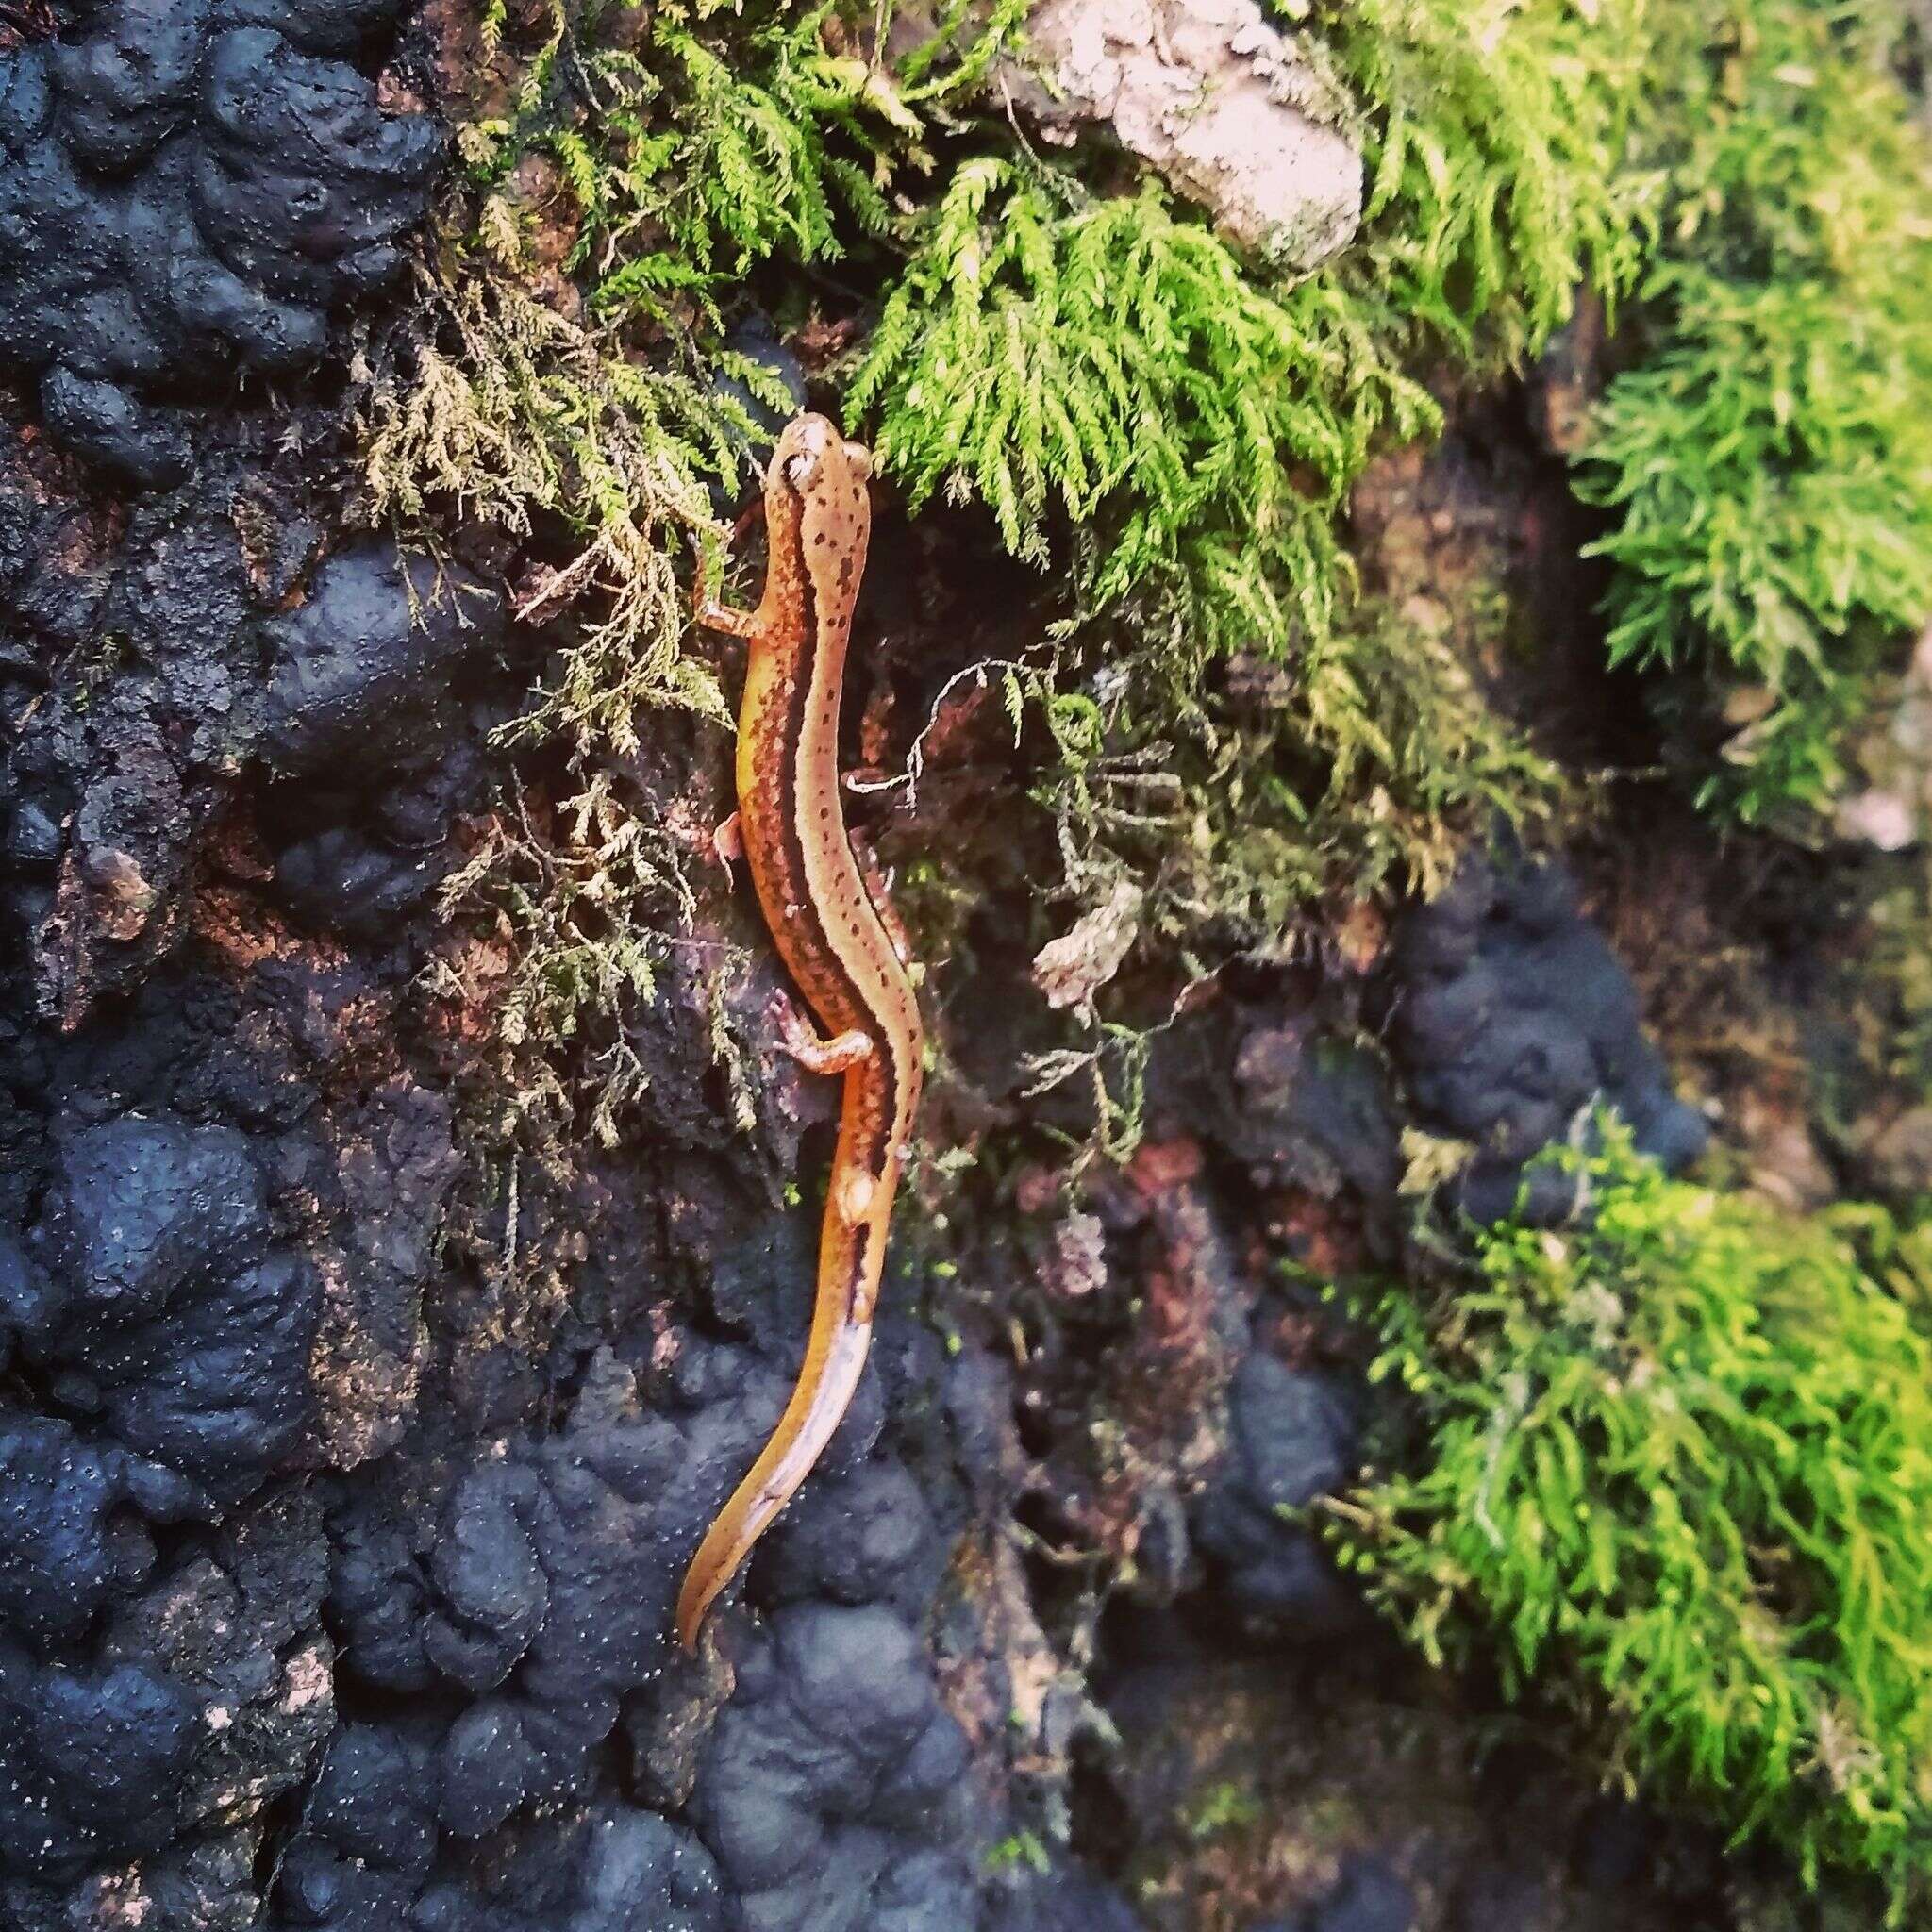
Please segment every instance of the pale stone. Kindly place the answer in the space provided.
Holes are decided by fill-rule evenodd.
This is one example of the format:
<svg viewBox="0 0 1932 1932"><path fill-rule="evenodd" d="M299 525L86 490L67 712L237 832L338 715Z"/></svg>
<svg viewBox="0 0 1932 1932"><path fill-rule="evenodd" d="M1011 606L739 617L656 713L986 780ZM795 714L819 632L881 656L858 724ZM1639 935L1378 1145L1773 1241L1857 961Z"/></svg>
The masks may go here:
<svg viewBox="0 0 1932 1932"><path fill-rule="evenodd" d="M1341 126L1347 106L1293 42L1267 22L1253 0L1046 0L1028 18L1024 53L1034 81L1009 62L1006 82L1016 103L1049 134L1070 139L1085 125L1107 123L1122 143L1208 211L1228 238L1286 269L1307 271L1348 244L1360 220L1362 172L1359 149Z"/></svg>

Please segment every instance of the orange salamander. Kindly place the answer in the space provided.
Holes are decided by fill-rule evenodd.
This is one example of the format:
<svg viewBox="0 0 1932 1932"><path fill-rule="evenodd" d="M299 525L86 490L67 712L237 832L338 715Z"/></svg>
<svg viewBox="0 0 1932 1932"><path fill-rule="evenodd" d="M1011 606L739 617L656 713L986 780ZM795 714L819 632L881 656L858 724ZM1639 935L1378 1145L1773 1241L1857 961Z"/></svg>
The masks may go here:
<svg viewBox="0 0 1932 1932"><path fill-rule="evenodd" d="M787 1047L811 1072L843 1074L843 1099L821 1238L814 1312L802 1370L774 1433L707 1533L685 1576L675 1616L680 1641L692 1650L708 1609L811 1470L847 1409L867 1357L896 1189L920 1094L924 1036L912 979L892 937L896 923L874 896L850 843L838 791L837 743L843 666L869 541L871 456L822 416L803 413L782 431L763 488L769 560L760 602L751 611L706 602L697 621L750 643L737 746L737 835L777 951L824 1032L818 1038L799 1019Z"/></svg>

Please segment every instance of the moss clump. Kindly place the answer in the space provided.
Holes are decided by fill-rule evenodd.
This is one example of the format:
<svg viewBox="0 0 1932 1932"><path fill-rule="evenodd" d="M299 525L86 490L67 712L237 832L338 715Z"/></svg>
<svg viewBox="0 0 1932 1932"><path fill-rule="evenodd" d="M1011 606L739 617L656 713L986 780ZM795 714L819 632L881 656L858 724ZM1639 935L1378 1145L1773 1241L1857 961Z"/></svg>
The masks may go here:
<svg viewBox="0 0 1932 1932"><path fill-rule="evenodd" d="M805 262L842 254L841 228L879 229L889 218L878 180L879 159L920 127L887 75L850 54L835 7L724 8L703 1L647 9L637 0L554 0L550 37L527 58L510 111L469 123L460 147L485 197L478 223L486 233L515 221L515 203L502 188L525 155L545 155L558 163L575 205L576 235L563 265L582 281L595 312L688 327L697 314L715 319L714 296L730 281L775 253Z"/></svg>
<svg viewBox="0 0 1932 1932"><path fill-rule="evenodd" d="M1577 472L1577 490L1616 520L1598 549L1618 566L1607 607L1611 657L1757 688L1731 709L1750 722L1724 748L1728 769L1704 784L1705 799L1752 821L1825 803L1840 778L1838 742L1867 704L1869 679L1902 635L1932 611L1932 153L1890 63L1901 24L1887 7L1732 3L1674 13L1661 70L1676 80L1653 130L1668 186L1657 252L1643 285L1639 333L1649 352L1609 387ZM1697 709L1695 688L1675 694Z"/></svg>
<svg viewBox="0 0 1932 1932"><path fill-rule="evenodd" d="M689 369L630 360L609 333L555 310L519 283L514 263L452 242L449 258L423 275L417 303L365 357L358 406L371 514L416 530L429 509L453 510L525 538L541 523L563 533L568 555L531 586L518 615L541 623L570 616L572 640L560 656L556 680L522 728L524 736L563 729L582 750L598 741L632 751L638 708L671 702L723 716L723 702L707 671L680 651L688 609L677 569L679 555L714 539L706 478L732 475L750 423L741 406L702 384Z"/></svg>
<svg viewBox="0 0 1932 1932"><path fill-rule="evenodd" d="M1422 1432L1415 1472L1377 1476L1341 1509L1335 1534L1374 1597L1435 1660L1493 1655L1511 1696L1534 1689L1608 1736L1617 1773L1664 1797L1696 1803L1740 1835L1762 1832L1790 1848L1808 1882L1829 1866L1882 1879L1897 1915L1932 1882L1932 1346L1894 1287L1917 1276L1923 1247L1872 1208L1807 1219L1665 1178L1617 1143L1591 1166L1591 1221L1562 1234L1506 1224L1478 1235L1474 1290L1438 1303L1392 1292L1379 1306L1385 1346L1374 1373L1408 1391Z"/></svg>
<svg viewBox="0 0 1932 1932"><path fill-rule="evenodd" d="M446 918L463 918L479 932L475 943L444 949L425 973L429 991L461 1008L490 1011L499 1107L489 1124L506 1136L527 1123L536 1151L548 1155L555 1132L578 1120L601 1145L617 1145L623 1118L650 1084L627 1024L637 1005L652 1000L676 949L684 948L691 984L708 971L712 1057L730 1075L734 1111L743 1124L746 1108L736 1045L724 1030L723 981L741 970L744 958L732 945L688 937L696 908L685 854L658 821L642 816L627 789L601 771L558 806L534 805L518 790L475 827L468 859L442 884L439 907ZM567 1073L557 1051L576 1056Z"/></svg>
<svg viewBox="0 0 1932 1932"><path fill-rule="evenodd" d="M1275 0L1276 10L1318 35L1359 105L1368 182L1363 245L1336 268L1358 302L1376 302L1408 341L1444 344L1470 365L1494 369L1536 353L1571 315L1579 288L1614 302L1640 271L1656 192L1653 175L1629 164L1630 129L1655 76L1649 65L1657 0L1533 0L1512 7L1473 7L1449 0L1359 0L1310 5Z"/></svg>
<svg viewBox="0 0 1932 1932"><path fill-rule="evenodd" d="M1282 291L1249 274L1228 246L1148 181L1135 196L1091 196L1072 177L984 157L960 167L927 222L862 354L847 399L855 419L874 420L878 459L906 484L914 508L937 489L987 503L1010 551L1045 564L1048 508L1086 533L1077 590L1088 609L1108 610L1137 595L1159 609L1167 634L1204 656L1329 626L1345 575L1332 520L1384 424L1407 438L1438 422L1437 411L1333 282L1321 276Z"/></svg>
<svg viewBox="0 0 1932 1932"><path fill-rule="evenodd" d="M1057 520L1083 613L1108 615L1129 608L1164 650L1208 658L1244 647L1278 655L1332 626L1350 575L1333 520L1380 432L1407 440L1440 425L1439 410L1410 372L1419 351L1491 369L1538 348L1569 314L1580 283L1613 297L1635 272L1644 193L1615 166L1633 93L1639 6L1590 8L1539 0L1480 24L1445 0L1376 0L1371 6L1310 11L1311 44L1357 92L1371 183L1363 241L1334 265L1291 285L1237 252L1148 180L1133 194L1096 192L1078 161L1054 168L999 152L966 158L932 203L900 225L910 252L858 362L847 404L916 504L937 490L988 504L1010 550L1044 563Z"/></svg>
<svg viewBox="0 0 1932 1932"><path fill-rule="evenodd" d="M896 75L856 55L855 25L830 8L554 0L521 39L495 0L457 68L475 95L457 140L468 172L441 211L412 306L362 345L354 397L371 514L426 542L448 517L495 525L538 557L519 580L518 616L549 627L557 644L541 690L506 737L516 745L560 744L572 774L504 799L444 893L443 908L488 936L448 952L430 975L444 998L490 1012L499 1058L497 1132L528 1129L539 1153L574 1121L608 1141L647 1080L629 1030L669 960L691 958L690 854L666 832L663 804L638 781L639 720L667 705L729 720L708 663L689 650L688 566L718 543L711 491L736 492L758 437L742 395L782 410L791 398L768 370L726 346L728 289L770 256L825 261L886 223L883 188L932 113L985 68L1020 7L1008 3L973 29L958 7ZM741 1123L749 1104L719 982L741 963L731 948L708 947L713 1055L726 1069Z"/></svg>
<svg viewBox="0 0 1932 1932"><path fill-rule="evenodd" d="M1446 625L1370 597L1283 662L1251 652L1229 659L1192 702L1163 714L1158 692L1104 674L1087 690L1041 696L1060 765L1040 791L1057 816L1058 843L1087 902L1113 895L1126 879L1138 888L1137 921L1166 941L1240 949L1275 945L1316 908L1340 916L1357 902L1440 890L1468 841L1487 839L1500 824L1526 836L1555 821L1573 799L1567 780L1491 710ZM1152 752L1133 747L1157 727L1169 733ZM1483 617L1500 622L1506 608L1496 599Z"/></svg>
<svg viewBox="0 0 1932 1932"><path fill-rule="evenodd" d="M1452 843L1500 816L1524 826L1549 815L1560 790L1555 773L1485 703L1442 639L1408 635L1380 608L1357 608L1339 517L1377 442L1433 433L1441 412L1417 375L1427 364L1489 374L1540 348L1587 285L1612 303L1635 274L1650 185L1618 167L1643 58L1642 7L1536 0L1480 20L1444 0L1378 0L1368 6L1281 9L1353 95L1371 183L1363 237L1338 261L1293 283L1247 258L1150 181L1124 194L1091 153L1049 164L1014 155L1004 128L982 127L932 200L913 207L893 231L907 257L855 361L847 411L916 505L936 493L988 506L1009 550L1053 569L1063 591L1061 645L1030 685L1053 756L1035 794L1056 818L1068 897L1096 917L1134 885L1136 930L1196 971L1227 948L1272 943L1324 898L1353 901L1436 882Z"/></svg>
<svg viewBox="0 0 1932 1932"><path fill-rule="evenodd" d="M506 50L503 8L485 8L484 39L507 70L489 107L458 129L468 176L441 217L415 306L362 357L358 412L374 512L408 525L452 509L525 536L563 530L574 548L533 587L520 614L577 626L525 736L562 733L579 749L634 749L637 711L667 703L724 714L709 674L683 651L689 614L680 574L692 552L716 543L708 486L741 487L758 430L732 387L774 409L791 401L768 370L726 346L724 291L768 258L824 262L890 225L884 189L898 167L930 164L918 143L925 120L986 68L1024 6L1008 0L970 34L960 8L898 73L860 57L857 26L830 5L725 9L703 0L646 9L639 0L553 0L534 42Z"/></svg>
<svg viewBox="0 0 1932 1932"><path fill-rule="evenodd" d="M375 358L364 416L377 506L411 517L437 495L520 529L560 517L580 544L532 606L585 618L538 722L623 748L637 706L667 700L717 708L716 692L684 656L674 558L706 536L703 483L735 469L748 424L705 377L757 375L723 356L725 291L766 260L846 261L845 276L882 304L850 367L847 415L917 502L936 490L986 502L1012 551L1058 570L1093 649L1055 659L1063 693L1105 656L1140 702L1107 709L1114 748L1141 758L1178 724L1198 724L1206 667L1242 653L1285 659L1307 647L1309 691L1338 699L1388 678L1346 659L1365 629L1341 621L1352 575L1336 519L1378 435L1414 437L1439 420L1411 366L1441 350L1486 368L1537 347L1567 312L1579 278L1612 295L1626 278L1641 207L1613 167L1635 56L1570 0L1533 0L1479 28L1448 0L1397 0L1310 12L1303 38L1356 92L1373 185L1363 246L1292 286L1235 250L1151 180L1124 194L1097 146L1047 165L1019 147L996 101L972 91L1023 24L1026 0L1006 0L970 27L964 5L941 10L938 33L887 61L877 21L841 9L555 0L545 31L521 51L513 84L460 134L471 175L411 333ZM1406 726L1334 703L1335 800ZM551 166L570 216L565 247L533 232L525 161ZM1635 0L1615 0L1620 29L1640 19Z"/></svg>
<svg viewBox="0 0 1932 1932"><path fill-rule="evenodd" d="M1568 311L1579 279L1612 297L1627 279L1642 200L1614 168L1629 92L1637 0L1530 0L1481 24L1448 0L1310 8L1301 37L1354 95L1373 183L1364 240L1354 253L1294 284L1241 255L1151 180L1122 192L1118 158L1096 142L1041 160L977 83L1023 23L1026 0L949 8L911 51L861 9L559 0L521 42L498 10L499 74L458 141L468 168L413 314L367 356L362 414L375 508L408 522L453 508L539 538L557 561L524 583L525 614L557 622L562 644L525 736L560 735L587 775L633 746L640 709L668 702L721 712L720 695L685 645L684 558L713 541L706 486L741 474L752 425L717 379L760 380L723 344L747 277L790 322L803 321L794 270L839 259L841 288L873 323L844 365L847 417L917 504L933 491L986 503L1008 548L1042 566L1053 634L1018 688L1038 702L1049 763L1035 795L1058 823L1075 917L1138 893L1135 930L1192 974L1226 947L1274 942L1307 902L1431 883L1453 842L1497 810L1523 824L1549 809L1555 775L1489 713L1448 651L1354 605L1340 517L1376 441L1431 432L1440 414L1417 372L1434 358L1486 372L1535 349ZM505 910L542 960L573 920L518 900ZM1126 1078L1139 1035L1085 1005Z"/></svg>

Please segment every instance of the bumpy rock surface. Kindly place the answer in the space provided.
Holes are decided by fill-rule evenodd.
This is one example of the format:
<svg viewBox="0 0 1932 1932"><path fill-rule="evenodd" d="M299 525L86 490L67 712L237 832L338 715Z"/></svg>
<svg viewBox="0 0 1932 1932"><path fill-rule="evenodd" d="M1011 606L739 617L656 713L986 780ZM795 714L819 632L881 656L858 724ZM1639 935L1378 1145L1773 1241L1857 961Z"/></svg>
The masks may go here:
<svg viewBox="0 0 1932 1932"><path fill-rule="evenodd" d="M1600 1103L1624 1120L1639 1148L1674 1172L1696 1158L1709 1138L1703 1117L1674 1096L1662 1059L1643 1034L1633 982L1604 940L1578 910L1574 882L1555 864L1471 860L1441 898L1411 912L1397 941L1391 1037L1423 1122L1438 1134L1471 1143L1474 1154L1457 1187L1462 1205L1474 1218L1491 1221L1520 1209L1532 1220L1560 1219L1574 1198L1574 1179L1545 1165L1524 1171L1535 1155L1555 1144L1590 1142L1590 1110Z"/></svg>
<svg viewBox="0 0 1932 1932"><path fill-rule="evenodd" d="M76 0L60 39L0 51L0 358L35 379L45 421L74 447L143 483L177 479L189 468L190 430L176 405L218 396L238 372L281 375L314 360L341 303L391 282L404 263L398 242L423 214L442 142L427 117L385 113L373 82L350 61L396 11L392 0L352 0L339 8L289 0Z"/></svg>
<svg viewBox="0 0 1932 1932"><path fill-rule="evenodd" d="M503 599L463 567L399 554L391 544L366 543L334 554L320 566L306 603L262 621L258 633L270 665L258 752L271 782L263 811L263 830L274 850L275 884L281 900L309 925L370 942L395 934L398 921L421 905L450 868L449 828L461 811L476 808L486 794L481 743L496 715L465 681L466 667L500 641Z"/></svg>
<svg viewBox="0 0 1932 1932"><path fill-rule="evenodd" d="M1258 1932L1416 1932L1418 1909L1413 1892L1395 1872L1373 1857L1352 1860L1334 1889L1319 1901L1310 1904L1292 1919Z"/></svg>
<svg viewBox="0 0 1932 1932"><path fill-rule="evenodd" d="M221 1124L195 1125L177 1117L124 1115L57 1138L51 1195L5 1305L23 1354L71 1408L99 1414L104 1428L123 1448L187 1477L215 1501L231 1504L253 1491L303 1438L309 1423L308 1364L321 1316L321 1280L305 1257L274 1242L263 1184L244 1135Z"/></svg>
<svg viewBox="0 0 1932 1932"><path fill-rule="evenodd" d="M1221 1599L1235 1615L1304 1639L1335 1634L1359 1616L1359 1604L1336 1576L1314 1534L1294 1517L1322 1495L1340 1492L1359 1464L1355 1402L1348 1388L1332 1373L1294 1369L1258 1349L1241 1363L1229 1390L1230 1452L1191 1508L1194 1539L1219 1573Z"/></svg>

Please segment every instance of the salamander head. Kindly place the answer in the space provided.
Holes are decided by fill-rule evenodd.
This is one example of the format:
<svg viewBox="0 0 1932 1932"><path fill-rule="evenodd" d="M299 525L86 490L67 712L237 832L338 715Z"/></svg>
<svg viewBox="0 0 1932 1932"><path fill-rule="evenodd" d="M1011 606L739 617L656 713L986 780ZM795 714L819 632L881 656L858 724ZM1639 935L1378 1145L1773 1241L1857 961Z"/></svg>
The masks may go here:
<svg viewBox="0 0 1932 1932"><path fill-rule="evenodd" d="M804 413L792 419L779 437L768 475L768 491L789 490L807 502L847 504L862 492L872 471L872 457L864 446L842 437L833 423L822 415Z"/></svg>

